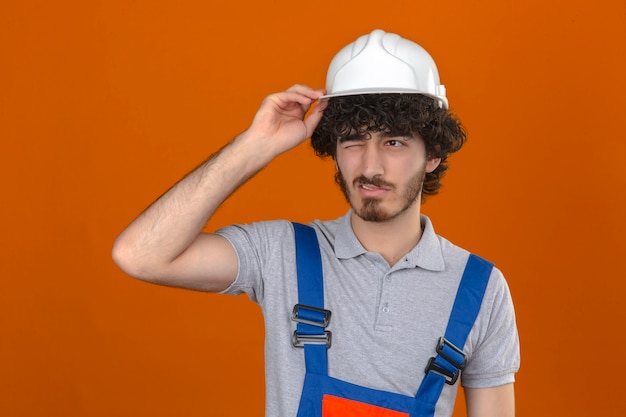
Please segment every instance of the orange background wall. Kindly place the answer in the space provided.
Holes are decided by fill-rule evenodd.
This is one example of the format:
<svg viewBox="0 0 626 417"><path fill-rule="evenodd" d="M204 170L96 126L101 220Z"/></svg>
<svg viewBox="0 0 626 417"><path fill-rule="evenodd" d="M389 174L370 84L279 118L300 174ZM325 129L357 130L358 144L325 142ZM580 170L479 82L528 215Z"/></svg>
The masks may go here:
<svg viewBox="0 0 626 417"><path fill-rule="evenodd" d="M110 252L114 238L135 216L169 186L246 127L264 96L297 83L322 87L328 62L339 48L378 26L421 43L436 58L451 104L469 130L469 143L452 161L442 194L423 206L440 234L496 262L508 278L517 308L523 358L516 389L519 416L626 416L624 372L625 220L626 3L621 0L417 1L218 2L206 1L23 1L0 3L0 167L2 176L0 239L0 416L228 416L263 415L262 322L258 307L244 297L228 297L153 286L128 278L111 263ZM332 163L317 160L307 144L277 159L222 207L208 227L273 218L303 221L340 216L347 208L332 179Z"/></svg>

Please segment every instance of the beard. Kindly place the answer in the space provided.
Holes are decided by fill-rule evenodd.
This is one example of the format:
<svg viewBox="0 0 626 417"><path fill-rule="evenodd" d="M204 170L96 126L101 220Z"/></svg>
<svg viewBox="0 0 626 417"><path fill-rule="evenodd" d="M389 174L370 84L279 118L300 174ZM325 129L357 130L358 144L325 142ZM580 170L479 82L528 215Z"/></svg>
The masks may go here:
<svg viewBox="0 0 626 417"><path fill-rule="evenodd" d="M408 210L418 201L421 195L425 174L424 170L420 170L414 175L408 181L405 189L400 196L401 201L399 207L395 209L386 209L383 205L382 199L376 198L361 198L362 205L358 208L352 198L350 190L344 177L340 170L338 169L335 176L336 181L355 214L365 221L374 222L384 222L392 220ZM369 184L378 187L385 187L393 191L398 187L394 185L386 182L379 176L368 178L362 175L355 178L352 182L352 186L356 187L360 184Z"/></svg>

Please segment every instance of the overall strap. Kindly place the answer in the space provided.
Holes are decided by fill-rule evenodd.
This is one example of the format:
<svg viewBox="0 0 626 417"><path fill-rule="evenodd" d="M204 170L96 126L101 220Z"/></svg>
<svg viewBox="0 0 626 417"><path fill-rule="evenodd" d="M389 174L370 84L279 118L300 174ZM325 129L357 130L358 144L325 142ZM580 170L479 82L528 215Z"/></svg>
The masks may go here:
<svg viewBox="0 0 626 417"><path fill-rule="evenodd" d="M298 303L294 308L291 319L297 322L296 330L293 335L292 342L295 347L304 347L306 371L318 374L327 374L327 348L330 347L331 333L325 329L330 319L330 311L324 309L324 292L321 256L316 233L313 228L299 223L293 223L296 246L296 261L298 292Z"/></svg>
<svg viewBox="0 0 626 417"><path fill-rule="evenodd" d="M479 312L487 285L494 265L476 255L470 254L458 289L444 337L440 338L436 350L438 354L430 360L426 370L426 374L415 397L433 405L437 402L446 383L451 385L455 383L466 363L466 354L462 351Z"/></svg>

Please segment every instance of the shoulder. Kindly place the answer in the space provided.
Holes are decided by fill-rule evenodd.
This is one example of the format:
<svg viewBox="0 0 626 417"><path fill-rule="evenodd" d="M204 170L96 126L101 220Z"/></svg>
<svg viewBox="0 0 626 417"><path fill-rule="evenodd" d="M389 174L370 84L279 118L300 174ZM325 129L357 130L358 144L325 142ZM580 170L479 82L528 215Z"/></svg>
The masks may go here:
<svg viewBox="0 0 626 417"><path fill-rule="evenodd" d="M311 227L317 231L318 239L333 246L338 234L340 229L341 219L336 219L334 220L324 221L320 220L316 220L308 224Z"/></svg>
<svg viewBox="0 0 626 417"><path fill-rule="evenodd" d="M310 227L315 230L320 244L334 242L337 231L337 226L340 219L328 221L316 220L308 223L292 221L283 219L269 220L247 223L239 223L226 226L217 229L214 233L227 239L237 249L243 246L255 246L260 249L275 246L294 246L294 224L303 224Z"/></svg>
<svg viewBox="0 0 626 417"><path fill-rule="evenodd" d="M456 245L452 243L447 239L437 235L440 244L442 255L446 264L446 268L452 268L464 270L468 264L470 256L474 257L475 263L486 270L490 271L489 279L485 294L485 299L495 301L494 299L510 298L509 288L503 273L495 264L491 259L487 258Z"/></svg>
<svg viewBox="0 0 626 417"><path fill-rule="evenodd" d="M293 236L293 227L290 221L284 220L271 220L267 221L256 222L245 224L235 224L218 229L215 233L226 238L236 247L241 244L265 244L276 241L283 242L285 237L289 236Z"/></svg>
<svg viewBox="0 0 626 417"><path fill-rule="evenodd" d="M489 279L485 290L481 312L481 318L489 320L495 313L504 309L512 311L512 303L509 288L503 273L494 263L491 259L485 257L481 254L470 251L453 243L449 240L435 233L430 221L426 217L425 222L425 236L429 235L430 243L428 244L429 250L440 253L446 273L451 274L460 278L468 265L468 261L471 255L479 266L477 267L489 273Z"/></svg>

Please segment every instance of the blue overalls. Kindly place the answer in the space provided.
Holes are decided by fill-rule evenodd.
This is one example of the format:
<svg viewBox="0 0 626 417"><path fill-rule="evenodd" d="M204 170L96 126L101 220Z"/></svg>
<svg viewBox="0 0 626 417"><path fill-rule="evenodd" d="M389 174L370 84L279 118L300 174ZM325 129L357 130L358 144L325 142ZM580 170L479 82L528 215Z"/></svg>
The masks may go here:
<svg viewBox="0 0 626 417"><path fill-rule="evenodd" d="M458 289L445 334L436 344L437 355L429 360L425 370L426 375L414 397L355 385L329 376L327 366L327 351L332 342L330 332L326 330L332 313L324 308L323 276L320 251L315 229L295 222L298 293L298 304L293 308L292 319L298 323L292 338L293 345L304 349L306 373L297 417L433 417L436 404L445 384L454 385L466 363L466 356L462 349L478 314L493 265L487 261L472 254L469 258Z"/></svg>

